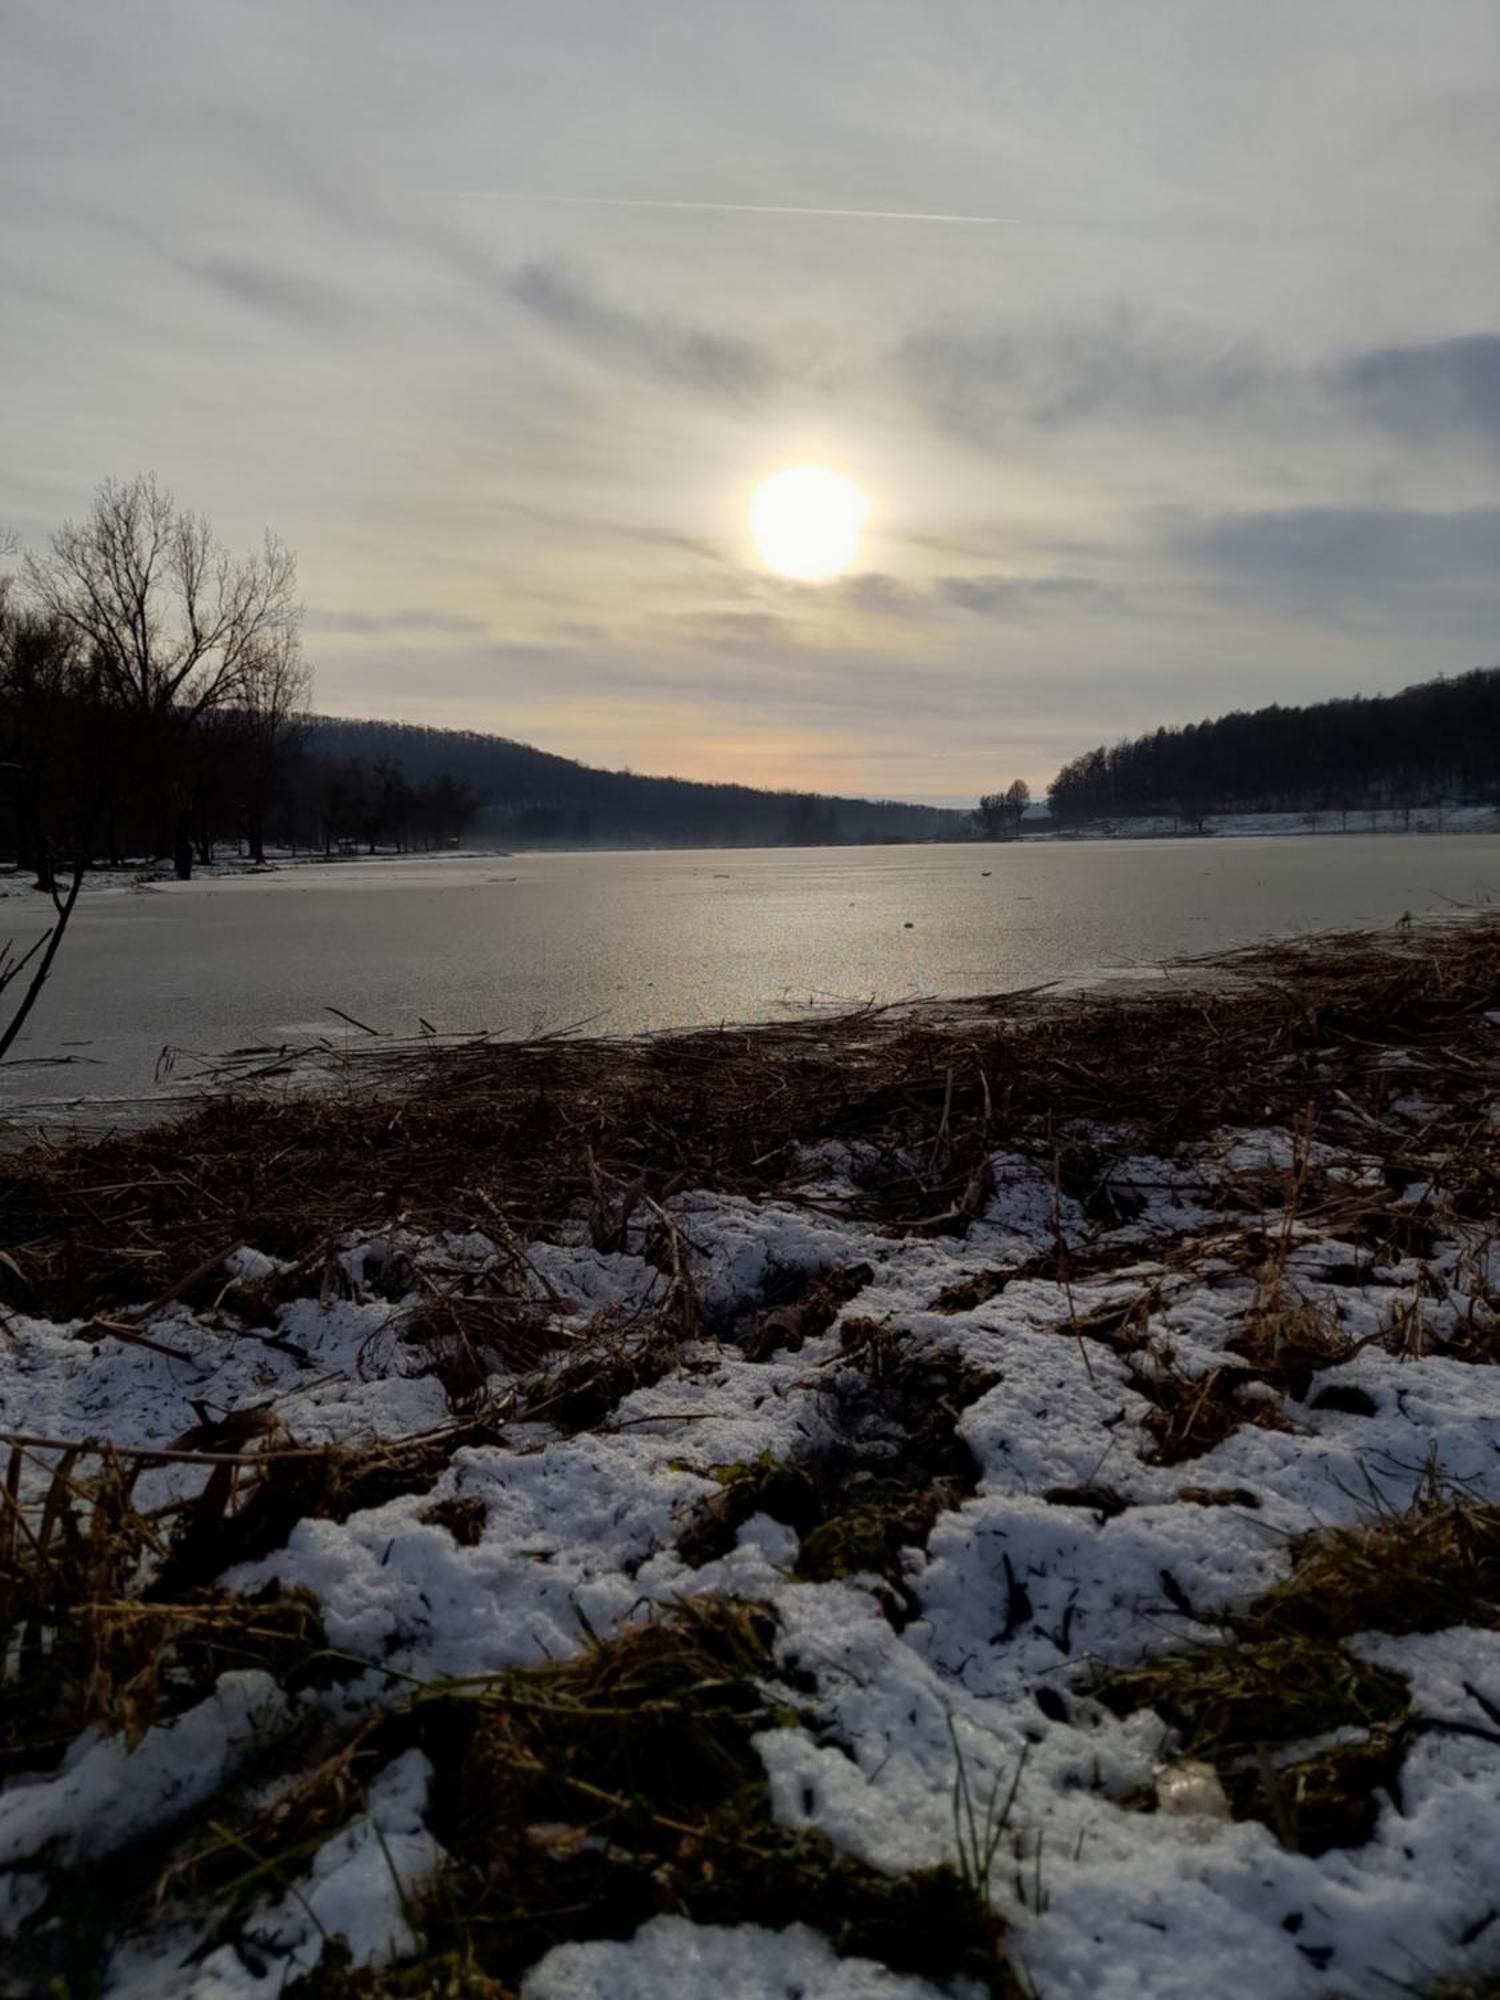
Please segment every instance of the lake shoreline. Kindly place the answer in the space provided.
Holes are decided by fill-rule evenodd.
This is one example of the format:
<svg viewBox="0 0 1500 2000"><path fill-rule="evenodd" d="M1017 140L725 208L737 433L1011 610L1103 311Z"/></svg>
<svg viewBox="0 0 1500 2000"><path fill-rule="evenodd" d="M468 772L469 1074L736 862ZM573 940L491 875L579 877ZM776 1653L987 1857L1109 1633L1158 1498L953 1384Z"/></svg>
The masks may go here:
<svg viewBox="0 0 1500 2000"><path fill-rule="evenodd" d="M0 1075L0 1100L12 1111L97 1119L107 1106L192 1093L228 1051L341 1047L371 1029L387 1037L488 1035L517 1040L582 1024L587 1034L674 1031L718 1021L826 1016L856 1006L1092 980L1266 937L1382 923L1493 899L1500 890L1500 845L1484 834L1422 836L1076 841L1025 839L999 845L371 859L84 893L40 1005ZM40 930L45 910L32 902L25 914Z"/></svg>
<svg viewBox="0 0 1500 2000"><path fill-rule="evenodd" d="M100 1975L106 1996L244 1994L332 1963L326 1938L418 1982L459 1965L472 1993L678 1983L706 1951L725 1952L724 1992L749 1997L769 1952L795 1984L918 2000L955 1989L1131 2000L1176 1991L1375 1995L1371 1964L1481 1973L1500 1780L1500 1142L1495 1133L1500 920L1484 916L1219 954L1158 987L994 997L661 1038L363 1050L333 1097L205 1103L161 1128L0 1161L0 1449L9 1455L4 1601L16 1630L0 1740L0 1911L16 1992Z"/></svg>
<svg viewBox="0 0 1500 2000"><path fill-rule="evenodd" d="M730 843L706 846L690 843L600 843L578 848L556 843L421 849L376 848L375 852L345 851L328 854L268 848L268 859L258 864L244 854L224 854L194 868L190 883L264 879L291 870L389 865L394 862L449 863L560 856L700 853L720 855L924 848L1005 848L1033 843L1060 841L1315 837L1426 836L1453 833L1500 833L1500 806L1461 805L1405 811L1399 808L1354 811L1209 813L1199 828L1166 816L1145 815L1023 827L1011 836L818 842L806 847L791 842L769 847ZM168 858L91 866L85 879L86 890L128 892L177 886L177 877ZM42 898L31 873L9 864L0 867L0 900Z"/></svg>

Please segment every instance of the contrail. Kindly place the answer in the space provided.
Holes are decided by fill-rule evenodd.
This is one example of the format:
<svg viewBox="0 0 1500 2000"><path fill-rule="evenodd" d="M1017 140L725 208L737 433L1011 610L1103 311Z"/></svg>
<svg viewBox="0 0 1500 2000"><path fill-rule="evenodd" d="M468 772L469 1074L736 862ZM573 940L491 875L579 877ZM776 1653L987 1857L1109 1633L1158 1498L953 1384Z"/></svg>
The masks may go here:
<svg viewBox="0 0 1500 2000"><path fill-rule="evenodd" d="M617 209L867 220L955 226L993 227L1022 225L1025 218L958 213L897 211L857 208L812 206L553 194L527 196L476 191L459 198Z"/></svg>

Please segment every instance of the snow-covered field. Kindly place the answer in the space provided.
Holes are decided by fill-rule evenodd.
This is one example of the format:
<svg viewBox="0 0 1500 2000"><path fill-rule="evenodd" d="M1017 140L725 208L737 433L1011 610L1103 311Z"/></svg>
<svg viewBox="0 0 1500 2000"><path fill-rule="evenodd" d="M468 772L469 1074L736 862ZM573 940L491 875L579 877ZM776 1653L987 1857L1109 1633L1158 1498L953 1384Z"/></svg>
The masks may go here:
<svg viewBox="0 0 1500 2000"><path fill-rule="evenodd" d="M981 1213L959 1233L891 1233L870 1221L859 1147L807 1147L794 1188L764 1199L687 1190L631 1216L620 1248L596 1249L584 1220L516 1249L478 1235L348 1239L319 1282L252 1325L229 1308L169 1306L118 1335L13 1314L0 1331L0 1432L41 1440L14 1457L14 1503L40 1502L67 1442L183 1452L144 1471L131 1498L143 1515L202 1489L212 1470L193 1453L452 1436L417 1489L299 1520L279 1544L217 1576L222 1592L307 1591L341 1675L292 1692L262 1667L231 1668L194 1704L133 1734L84 1730L54 1769L16 1769L0 1793L0 1994L45 1991L89 1893L120 1896L102 1928L104 1995L266 2000L346 1938L356 1965L382 1966L421 1950L421 1907L448 1867L434 1765L419 1747L398 1751L309 1847L266 1871L229 1927L210 1896L89 1891L134 1851L201 1849L211 1822L258 1825L320 1747L433 1683L562 1661L706 1596L752 1601L773 1612L777 1722L755 1736L771 1813L782 1830L821 1829L839 1853L891 1878L956 1864L1003 1920L1007 1975L1041 2000L1377 1997L1493 1966L1500 1952L1500 1638L1493 1601L1431 1631L1402 1612L1342 1639L1341 1660L1398 1677L1389 1724L1337 1715L1310 1740L1266 1727L1248 1749L1204 1751L1108 1676L1206 1645L1253 1645L1246 1614L1306 1559L1308 1537L1500 1503L1500 1259L1489 1224L1441 1185L1420 1059L1413 1057L1365 1152L1283 1128L1225 1129L1158 1157L1119 1153L1085 1206L1028 1153L996 1150ZM663 1893L661 1912L623 1939L576 1928L525 1971L525 2000L779 2000L793 1994L893 2000L984 1989L839 1954L816 1922L695 1924ZM552 1349L538 1370L480 1348L489 1429L456 1428L442 1369L403 1329L436 1296L524 1303ZM601 1343L628 1362L660 1349L662 1307L691 1301L691 1331L584 1429L548 1419L545 1383ZM1385 1728L1396 1746L1377 1783L1347 1781L1356 1831L1315 1853L1298 1787L1320 1755L1358 1750ZM276 1261L242 1249L224 1276L275 1297Z"/></svg>

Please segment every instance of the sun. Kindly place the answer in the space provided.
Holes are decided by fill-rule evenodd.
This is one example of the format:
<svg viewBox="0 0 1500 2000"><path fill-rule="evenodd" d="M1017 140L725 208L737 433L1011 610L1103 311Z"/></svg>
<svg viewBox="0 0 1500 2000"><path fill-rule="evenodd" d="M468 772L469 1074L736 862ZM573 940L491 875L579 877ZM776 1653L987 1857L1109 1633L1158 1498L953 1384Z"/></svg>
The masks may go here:
<svg viewBox="0 0 1500 2000"><path fill-rule="evenodd" d="M858 557L860 531L868 514L868 501L862 490L850 479L818 466L805 465L783 470L756 486L750 504L750 530L760 557L768 568L785 577L808 582L826 581L848 570Z"/></svg>

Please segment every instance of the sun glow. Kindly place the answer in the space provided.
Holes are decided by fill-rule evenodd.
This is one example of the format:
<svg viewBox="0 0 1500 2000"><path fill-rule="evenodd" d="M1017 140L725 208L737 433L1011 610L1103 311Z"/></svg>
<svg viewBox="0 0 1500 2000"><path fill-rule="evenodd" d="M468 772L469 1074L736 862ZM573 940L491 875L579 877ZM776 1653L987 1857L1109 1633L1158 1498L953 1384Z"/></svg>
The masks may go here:
<svg viewBox="0 0 1500 2000"><path fill-rule="evenodd" d="M827 581L850 568L858 556L860 531L868 514L868 498L853 481L821 467L806 464L772 475L756 487L750 503L750 530L760 557L768 568L785 577L808 582Z"/></svg>

